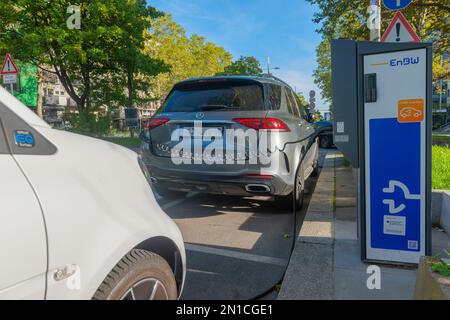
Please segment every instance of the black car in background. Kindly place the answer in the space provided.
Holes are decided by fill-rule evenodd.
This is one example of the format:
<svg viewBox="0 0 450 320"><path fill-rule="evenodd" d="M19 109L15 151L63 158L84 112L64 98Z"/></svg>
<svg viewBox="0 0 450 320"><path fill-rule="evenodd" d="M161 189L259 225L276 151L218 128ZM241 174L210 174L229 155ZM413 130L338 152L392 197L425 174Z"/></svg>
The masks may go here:
<svg viewBox="0 0 450 320"><path fill-rule="evenodd" d="M319 136L319 146L322 148L330 148L334 145L333 136L333 126L332 122L326 121L319 121L313 123L313 127L317 130L319 130L322 132Z"/></svg>

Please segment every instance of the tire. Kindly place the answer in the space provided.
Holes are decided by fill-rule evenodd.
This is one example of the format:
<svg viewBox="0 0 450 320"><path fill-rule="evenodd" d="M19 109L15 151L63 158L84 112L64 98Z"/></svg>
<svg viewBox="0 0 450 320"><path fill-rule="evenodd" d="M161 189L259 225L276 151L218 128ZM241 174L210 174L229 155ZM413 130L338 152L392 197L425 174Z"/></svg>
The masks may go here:
<svg viewBox="0 0 450 320"><path fill-rule="evenodd" d="M157 193L164 198L170 199L174 199L183 197L186 193L181 191L176 191L165 188L157 185L153 185Z"/></svg>
<svg viewBox="0 0 450 320"><path fill-rule="evenodd" d="M331 147L331 140L330 136L326 135L322 135L320 138L320 146L321 148L325 148L326 149Z"/></svg>
<svg viewBox="0 0 450 320"><path fill-rule="evenodd" d="M93 300L173 300L177 299L177 287L175 278L169 265L162 257L153 253L143 250L137 249L133 249L113 268L94 295Z"/></svg>
<svg viewBox="0 0 450 320"><path fill-rule="evenodd" d="M303 205L304 195L304 188L305 184L304 177L304 170L303 161L302 161L296 175L294 190L290 195L286 196L278 197L277 200L281 207L287 210L294 210L294 201L295 203L295 209L300 210ZM295 194L295 202L293 198Z"/></svg>

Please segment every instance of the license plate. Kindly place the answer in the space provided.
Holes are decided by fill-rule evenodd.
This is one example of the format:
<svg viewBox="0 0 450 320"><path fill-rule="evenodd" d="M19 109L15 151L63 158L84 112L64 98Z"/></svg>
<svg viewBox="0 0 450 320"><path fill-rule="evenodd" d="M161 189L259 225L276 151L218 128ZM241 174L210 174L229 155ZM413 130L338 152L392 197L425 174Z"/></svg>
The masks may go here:
<svg viewBox="0 0 450 320"><path fill-rule="evenodd" d="M210 129L217 129L222 135L223 140L225 138L223 135L223 127L202 127L202 131L201 131L202 136L204 136L206 131ZM200 132L197 131L199 131L198 128L196 133L194 127L184 127L184 129L188 130L191 136L194 137L200 137L199 134Z"/></svg>

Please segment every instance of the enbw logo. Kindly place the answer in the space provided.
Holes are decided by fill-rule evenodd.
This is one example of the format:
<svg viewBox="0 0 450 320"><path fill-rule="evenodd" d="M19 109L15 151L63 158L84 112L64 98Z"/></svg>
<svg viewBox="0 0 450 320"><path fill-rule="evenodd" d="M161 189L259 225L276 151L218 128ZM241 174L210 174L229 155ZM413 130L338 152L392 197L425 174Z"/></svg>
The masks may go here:
<svg viewBox="0 0 450 320"><path fill-rule="evenodd" d="M415 57L405 57L407 58L399 59L391 59L390 62L390 66L392 67L405 66L413 64L419 64L420 60L420 58L419 57L413 58Z"/></svg>

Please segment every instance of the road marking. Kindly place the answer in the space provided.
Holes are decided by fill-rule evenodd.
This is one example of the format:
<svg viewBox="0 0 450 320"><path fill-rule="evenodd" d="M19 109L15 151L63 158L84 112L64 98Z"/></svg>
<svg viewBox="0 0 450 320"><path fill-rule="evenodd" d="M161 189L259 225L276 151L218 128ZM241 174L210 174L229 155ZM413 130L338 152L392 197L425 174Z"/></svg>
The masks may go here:
<svg viewBox="0 0 450 320"><path fill-rule="evenodd" d="M199 245L189 244L185 244L186 250L196 252L204 253L232 258L249 261L268 264L276 265L285 267L288 263L288 260L279 258L265 256L246 253L230 250L215 248Z"/></svg>
<svg viewBox="0 0 450 320"><path fill-rule="evenodd" d="M160 207L164 210L166 210L175 206L199 194L196 192L190 192L183 198L176 200L173 201L166 204Z"/></svg>

